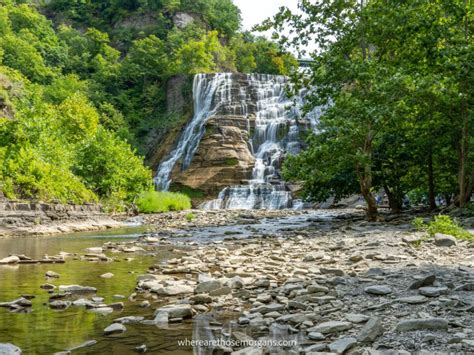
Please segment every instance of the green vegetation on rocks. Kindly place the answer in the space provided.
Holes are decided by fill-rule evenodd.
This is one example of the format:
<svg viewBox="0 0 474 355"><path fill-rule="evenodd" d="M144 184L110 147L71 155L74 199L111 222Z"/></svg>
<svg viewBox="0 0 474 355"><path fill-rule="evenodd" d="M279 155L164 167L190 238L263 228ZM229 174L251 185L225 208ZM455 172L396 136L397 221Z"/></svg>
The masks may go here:
<svg viewBox="0 0 474 355"><path fill-rule="evenodd" d="M454 219L447 215L437 215L430 221L426 223L420 218L415 218L412 223L416 229L426 231L432 238L435 234L439 233L453 236L460 239L466 239L474 242L474 235L460 226L458 222Z"/></svg>

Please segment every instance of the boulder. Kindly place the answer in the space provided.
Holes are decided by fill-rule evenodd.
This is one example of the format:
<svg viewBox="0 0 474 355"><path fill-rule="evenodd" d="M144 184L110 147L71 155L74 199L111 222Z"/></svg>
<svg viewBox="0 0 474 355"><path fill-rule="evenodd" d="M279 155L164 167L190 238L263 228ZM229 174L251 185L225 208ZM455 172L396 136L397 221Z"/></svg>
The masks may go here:
<svg viewBox="0 0 474 355"><path fill-rule="evenodd" d="M196 294L203 293L210 293L210 292L221 288L222 286L221 282L216 280L211 280L213 281L207 281L199 283L194 291Z"/></svg>
<svg viewBox="0 0 474 355"><path fill-rule="evenodd" d="M10 343L0 343L0 354L3 355L18 355L22 353L22 350L18 347Z"/></svg>

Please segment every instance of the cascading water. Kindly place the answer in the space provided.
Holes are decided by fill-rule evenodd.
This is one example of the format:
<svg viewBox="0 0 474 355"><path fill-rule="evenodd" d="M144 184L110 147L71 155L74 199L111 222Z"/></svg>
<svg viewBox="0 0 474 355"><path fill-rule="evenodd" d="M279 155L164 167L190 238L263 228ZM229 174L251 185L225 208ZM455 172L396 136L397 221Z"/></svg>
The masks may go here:
<svg viewBox="0 0 474 355"><path fill-rule="evenodd" d="M296 154L302 148L299 139L299 121L302 117L300 110L304 101L301 96L294 101L286 96L287 79L283 76L260 74L199 74L195 76L193 86L194 116L185 128L178 141L176 147L160 165L155 178L157 189L169 190L171 172L179 160L182 171L188 167L203 135L207 120L218 113L222 115L240 115L247 118L250 139L249 146L255 161L251 177L247 184L226 187L221 191L216 199L203 204L201 208L210 209L275 209L290 208L294 206L292 195L280 175L280 168L285 154ZM309 115L309 121L317 119L316 115Z"/></svg>
<svg viewBox="0 0 474 355"><path fill-rule="evenodd" d="M175 148L159 166L154 180L157 189L167 191L171 184L170 176L173 169L178 161L182 158L181 169L185 170L189 165L201 139L204 133L205 124L208 118L212 116L219 106L231 101L231 90L230 73L219 73L214 75L199 74L195 75L193 83L193 92L194 114L193 118L187 125L181 135ZM220 104L212 105L216 100Z"/></svg>

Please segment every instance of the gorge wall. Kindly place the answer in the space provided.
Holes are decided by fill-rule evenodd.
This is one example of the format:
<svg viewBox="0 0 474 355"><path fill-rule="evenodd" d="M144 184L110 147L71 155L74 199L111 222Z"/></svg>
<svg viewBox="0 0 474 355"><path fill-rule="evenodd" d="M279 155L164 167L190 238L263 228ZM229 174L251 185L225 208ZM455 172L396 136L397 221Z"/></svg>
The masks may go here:
<svg viewBox="0 0 474 355"><path fill-rule="evenodd" d="M185 125L163 157L156 171L155 182L158 189L188 192L197 202L208 201L201 206L208 209L228 208L263 208L274 209L295 207L291 187L282 180L280 173L281 164L287 154L296 154L302 147L302 133L308 131L318 117L318 110L303 117L301 111L304 93L290 101L285 91L289 84L286 78L282 76L254 74L219 73L217 74L199 74L195 76L193 84L193 116Z"/></svg>

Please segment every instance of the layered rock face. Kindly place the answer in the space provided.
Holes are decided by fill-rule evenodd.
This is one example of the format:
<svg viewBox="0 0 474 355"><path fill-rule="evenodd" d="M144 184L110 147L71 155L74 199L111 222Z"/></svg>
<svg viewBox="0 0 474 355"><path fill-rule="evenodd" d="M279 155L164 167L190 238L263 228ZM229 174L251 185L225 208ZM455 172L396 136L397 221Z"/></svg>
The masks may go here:
<svg viewBox="0 0 474 355"><path fill-rule="evenodd" d="M279 170L285 155L289 153L296 153L300 150L299 134L302 128L306 129L309 125L307 119L302 119L300 111L302 100L297 97L296 104L286 97L287 81L285 77L259 74L248 74L220 73L216 74L199 74L195 76L193 86L194 116L184 128L173 147L161 162L157 170L155 181L158 189L194 191L204 198L215 199L204 205L205 208L265 208L274 209L292 207L293 203L291 193L281 178Z"/></svg>

